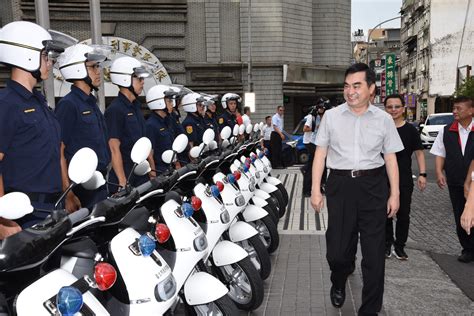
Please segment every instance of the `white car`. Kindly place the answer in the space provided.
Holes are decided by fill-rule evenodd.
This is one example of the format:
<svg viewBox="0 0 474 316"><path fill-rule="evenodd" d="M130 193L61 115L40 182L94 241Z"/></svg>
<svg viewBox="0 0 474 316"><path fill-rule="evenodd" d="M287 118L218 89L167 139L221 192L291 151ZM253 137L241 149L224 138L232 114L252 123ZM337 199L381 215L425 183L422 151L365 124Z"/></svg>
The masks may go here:
<svg viewBox="0 0 474 316"><path fill-rule="evenodd" d="M422 143L425 148L431 148L435 140L438 133L444 126L453 122L454 118L452 113L438 113L434 114L430 114L427 118L424 124L420 124L419 128L420 128L421 132L420 136Z"/></svg>

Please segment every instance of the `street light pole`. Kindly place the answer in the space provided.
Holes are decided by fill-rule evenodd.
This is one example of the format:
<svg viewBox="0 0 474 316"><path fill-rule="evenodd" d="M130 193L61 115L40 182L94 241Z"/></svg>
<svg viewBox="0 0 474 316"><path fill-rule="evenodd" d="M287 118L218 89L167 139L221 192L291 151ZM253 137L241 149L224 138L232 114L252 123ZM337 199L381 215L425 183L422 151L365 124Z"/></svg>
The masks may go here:
<svg viewBox="0 0 474 316"><path fill-rule="evenodd" d="M369 65L369 48L370 44L369 43L370 37L374 29L375 29L383 24L391 21L394 20L401 18L401 14L400 16L395 17L381 22L371 29L368 35L367 40L367 49L366 64Z"/></svg>
<svg viewBox="0 0 474 316"><path fill-rule="evenodd" d="M251 17L252 13L251 8L251 0L248 0L248 92L252 92L252 67L251 63L252 49L251 27Z"/></svg>
<svg viewBox="0 0 474 316"><path fill-rule="evenodd" d="M35 0L36 17L37 23L47 30L51 29L50 28L50 24L49 7L48 0ZM48 105L52 108L55 108L54 82L53 73L52 68L49 72L48 79L43 82L43 86Z"/></svg>

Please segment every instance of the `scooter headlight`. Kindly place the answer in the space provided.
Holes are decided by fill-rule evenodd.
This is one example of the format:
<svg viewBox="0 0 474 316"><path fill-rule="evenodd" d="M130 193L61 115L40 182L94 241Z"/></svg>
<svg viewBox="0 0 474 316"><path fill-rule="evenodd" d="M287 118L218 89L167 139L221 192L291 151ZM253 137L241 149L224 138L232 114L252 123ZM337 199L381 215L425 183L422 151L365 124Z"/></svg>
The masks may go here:
<svg viewBox="0 0 474 316"><path fill-rule="evenodd" d="M258 172L255 172L256 178L258 178L259 180L260 176L260 172L256 171Z"/></svg>
<svg viewBox="0 0 474 316"><path fill-rule="evenodd" d="M266 167L265 165L263 169L264 173L268 174L269 172L267 165Z"/></svg>
<svg viewBox="0 0 474 316"><path fill-rule="evenodd" d="M230 220L230 216L228 210L224 210L220 215L221 222L225 224L229 222Z"/></svg>
<svg viewBox="0 0 474 316"><path fill-rule="evenodd" d="M256 188L254 182L254 180L252 183L252 180L249 184L249 190L250 192L254 192Z"/></svg>
<svg viewBox="0 0 474 316"><path fill-rule="evenodd" d="M204 251L207 247L208 246L207 239L204 233L195 238L193 243L194 245L194 249L197 251Z"/></svg>
<svg viewBox="0 0 474 316"><path fill-rule="evenodd" d="M177 287L175 278L174 278L173 274L170 274L166 279L158 283L155 288L155 297L158 302L161 302L166 301L170 299L175 295Z"/></svg>
<svg viewBox="0 0 474 316"><path fill-rule="evenodd" d="M251 177L250 180L250 184L254 186L255 188L256 181L254 177Z"/></svg>
<svg viewBox="0 0 474 316"><path fill-rule="evenodd" d="M240 207L245 205L245 199L242 194L239 193L237 197L235 198L235 202L236 206Z"/></svg>

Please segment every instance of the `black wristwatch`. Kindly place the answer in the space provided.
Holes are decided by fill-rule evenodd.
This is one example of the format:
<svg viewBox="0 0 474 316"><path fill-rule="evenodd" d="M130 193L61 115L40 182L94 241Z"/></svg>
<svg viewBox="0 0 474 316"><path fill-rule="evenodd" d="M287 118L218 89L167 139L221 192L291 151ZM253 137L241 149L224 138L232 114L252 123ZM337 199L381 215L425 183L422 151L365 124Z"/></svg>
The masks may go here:
<svg viewBox="0 0 474 316"><path fill-rule="evenodd" d="M426 178L427 177L427 173L419 173L419 176L425 177Z"/></svg>

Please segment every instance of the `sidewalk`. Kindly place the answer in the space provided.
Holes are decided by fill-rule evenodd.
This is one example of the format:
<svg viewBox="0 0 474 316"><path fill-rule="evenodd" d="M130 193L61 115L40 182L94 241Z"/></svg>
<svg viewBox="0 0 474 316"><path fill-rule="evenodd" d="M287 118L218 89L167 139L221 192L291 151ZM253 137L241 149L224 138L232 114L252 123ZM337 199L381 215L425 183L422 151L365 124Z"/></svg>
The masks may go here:
<svg viewBox="0 0 474 316"><path fill-rule="evenodd" d="M329 297L330 284L329 275L330 271L325 257L326 247L324 234L327 226L327 210L323 210L320 214L315 214L309 204L309 199L301 197L302 174L296 166L274 174L285 184L290 196L289 207L279 224L280 236L280 246L277 252L272 255L273 268L272 275L265 282L265 298L261 308L247 315L355 315L361 300L362 278L360 268L360 250L356 271L349 278L346 289L346 301L342 309L337 309L332 306ZM458 265L454 255L458 254L459 250L447 193L439 191L434 184L429 184L427 190L421 193L416 190L413 197L412 222L407 250L410 259L404 262L391 258L386 261L384 304L380 315L474 315L474 303L452 280L449 275L461 270L446 267ZM463 272L457 277L467 279L467 285L474 283L474 263L462 266ZM431 258L437 258L438 262L443 262L446 272Z"/></svg>

